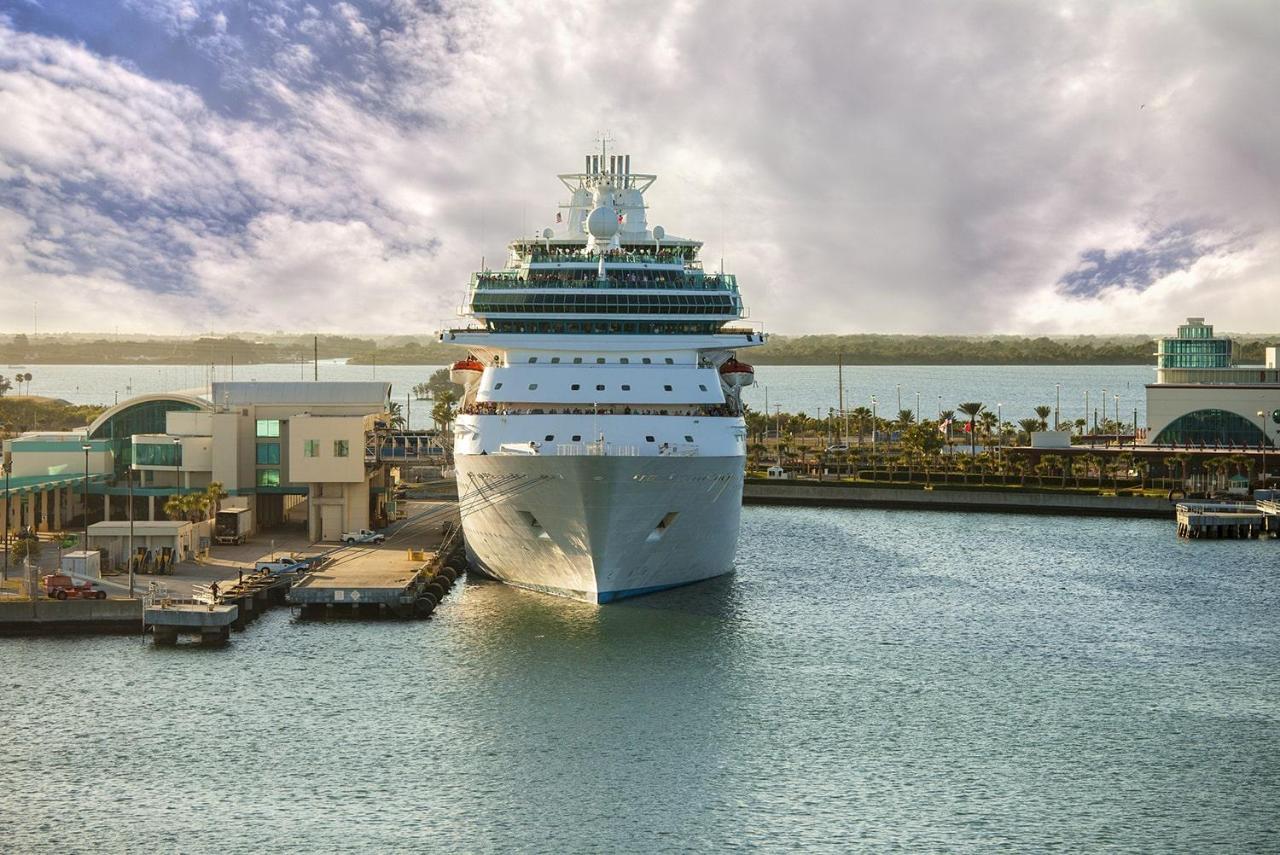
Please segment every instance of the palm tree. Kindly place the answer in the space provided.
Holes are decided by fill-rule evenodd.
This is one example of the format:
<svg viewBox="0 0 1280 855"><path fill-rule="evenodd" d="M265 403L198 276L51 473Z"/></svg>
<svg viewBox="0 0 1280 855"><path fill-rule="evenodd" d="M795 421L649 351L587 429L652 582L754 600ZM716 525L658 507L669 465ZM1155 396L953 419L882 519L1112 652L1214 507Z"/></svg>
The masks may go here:
<svg viewBox="0 0 1280 855"><path fill-rule="evenodd" d="M983 411L984 405L979 402L965 402L958 405L958 409L968 417L971 451L971 456L976 454L976 437L975 420L979 413Z"/></svg>
<svg viewBox="0 0 1280 855"><path fill-rule="evenodd" d="M217 481L212 481L206 488L205 495L207 502L212 508L212 515L216 516L220 509L221 501L225 500L229 495L225 490L222 483Z"/></svg>
<svg viewBox="0 0 1280 855"><path fill-rule="evenodd" d="M897 416L896 423L900 431L905 431L915 420L915 416L912 410L908 409L904 409L899 411Z"/></svg>
<svg viewBox="0 0 1280 855"><path fill-rule="evenodd" d="M850 416L857 434L857 441L860 446L863 442L863 437L866 426L871 420L873 414L869 408L860 406L850 411Z"/></svg>
<svg viewBox="0 0 1280 855"><path fill-rule="evenodd" d="M394 429L402 429L407 425L403 413L403 408L400 403L392 401L388 405L389 422L389 426Z"/></svg>
<svg viewBox="0 0 1280 855"><path fill-rule="evenodd" d="M1053 409L1048 406L1042 405L1034 407L1034 411L1040 423L1040 430L1048 430L1048 426L1047 419Z"/></svg>
<svg viewBox="0 0 1280 855"><path fill-rule="evenodd" d="M1027 437L1027 444L1031 445L1031 434L1040 429L1040 423L1038 419L1032 418L1027 418L1019 421L1019 426Z"/></svg>

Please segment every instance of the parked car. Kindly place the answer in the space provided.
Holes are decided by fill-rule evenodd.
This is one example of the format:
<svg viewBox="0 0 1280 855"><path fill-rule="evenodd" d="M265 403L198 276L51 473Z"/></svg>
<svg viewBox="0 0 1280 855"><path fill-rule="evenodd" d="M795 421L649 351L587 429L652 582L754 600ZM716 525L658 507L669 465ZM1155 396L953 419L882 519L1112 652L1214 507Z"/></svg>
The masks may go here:
<svg viewBox="0 0 1280 855"><path fill-rule="evenodd" d="M318 560L318 556L306 558L296 558L285 556L269 561L258 561L255 565L255 572L267 572L274 575L285 573L300 572L311 569Z"/></svg>
<svg viewBox="0 0 1280 855"><path fill-rule="evenodd" d="M381 543L386 539L383 534L366 529L362 529L357 531L345 532L340 536L341 541L349 545L359 543Z"/></svg>
<svg viewBox="0 0 1280 855"><path fill-rule="evenodd" d="M71 576L63 574L50 574L42 577L42 582L45 593L48 597L60 600L73 599L104 599L108 596L105 591L90 581L77 585Z"/></svg>

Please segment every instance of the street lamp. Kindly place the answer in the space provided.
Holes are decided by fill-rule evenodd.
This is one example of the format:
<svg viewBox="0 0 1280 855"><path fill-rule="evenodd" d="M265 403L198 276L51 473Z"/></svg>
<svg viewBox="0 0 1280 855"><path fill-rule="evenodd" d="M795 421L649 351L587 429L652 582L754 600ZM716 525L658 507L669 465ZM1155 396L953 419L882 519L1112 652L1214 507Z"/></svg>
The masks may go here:
<svg viewBox="0 0 1280 855"><path fill-rule="evenodd" d="M92 447L90 443L86 442L81 445L84 452L85 462L83 484L83 538L82 550L87 551L89 543L88 538L88 530L89 526L88 517L88 495L89 473L89 453Z"/></svg>
<svg viewBox="0 0 1280 855"><path fill-rule="evenodd" d="M872 442L873 458L876 452L877 440L877 400L876 396L872 396L871 399L873 417L872 426Z"/></svg>
<svg viewBox="0 0 1280 855"><path fill-rule="evenodd" d="M9 566L10 536L10 520L11 510L10 485L11 461L5 460L0 462L0 466L3 466L5 482L4 541L4 555L3 574L0 578L6 581Z"/></svg>
<svg viewBox="0 0 1280 855"><path fill-rule="evenodd" d="M1060 426L1061 384L1055 384L1055 392L1056 396L1055 400L1054 423L1054 430L1058 431Z"/></svg>
<svg viewBox="0 0 1280 855"><path fill-rule="evenodd" d="M182 439L179 437L174 437L172 441L175 449L176 488L178 496L182 494L181 471L181 465Z"/></svg>
<svg viewBox="0 0 1280 855"><path fill-rule="evenodd" d="M1267 439L1266 430L1266 425L1267 413L1261 410L1256 413L1260 420L1260 424L1262 431L1262 436L1260 440L1260 444L1262 460L1262 471L1260 480L1261 486L1265 487L1267 478L1266 451L1266 443Z"/></svg>
<svg viewBox="0 0 1280 855"><path fill-rule="evenodd" d="M998 447L1002 447L1003 434L1002 423L1002 402L997 402L997 425L996 427L998 440L997 438Z"/></svg>

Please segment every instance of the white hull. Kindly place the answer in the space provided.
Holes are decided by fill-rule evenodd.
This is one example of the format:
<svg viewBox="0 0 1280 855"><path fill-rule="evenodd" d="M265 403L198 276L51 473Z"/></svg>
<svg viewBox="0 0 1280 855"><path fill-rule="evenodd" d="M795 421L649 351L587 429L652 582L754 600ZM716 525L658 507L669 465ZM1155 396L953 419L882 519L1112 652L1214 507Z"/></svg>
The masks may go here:
<svg viewBox="0 0 1280 855"><path fill-rule="evenodd" d="M731 572L739 529L744 461L742 457L571 456L487 454L457 456L456 466L468 558L480 571L510 584L596 603L600 603L693 582Z"/></svg>

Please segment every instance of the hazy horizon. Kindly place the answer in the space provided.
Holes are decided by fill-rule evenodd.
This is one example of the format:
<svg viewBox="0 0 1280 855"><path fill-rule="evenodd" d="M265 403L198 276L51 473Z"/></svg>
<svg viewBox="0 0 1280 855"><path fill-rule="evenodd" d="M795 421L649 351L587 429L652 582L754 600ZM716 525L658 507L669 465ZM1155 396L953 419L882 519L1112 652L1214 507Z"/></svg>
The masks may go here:
<svg viewBox="0 0 1280 855"><path fill-rule="evenodd" d="M218 0L43 0L12 5L0 19L0 328L30 334L36 300L43 330L198 333L291 326L329 333L423 335L459 322L454 313L481 258L500 265L506 241L550 224L565 194L554 173L576 170L602 127L639 170L660 175L649 196L649 222L705 242L704 258L737 274L753 319L782 334L992 335L1165 334L1190 315L1245 336L1280 328L1280 116L1270 107L1280 86L1280 15L1263 2L1010 4L1004 3L654 3L628 7L608 20L570 3L440 3L428 9L400 0L235 3Z"/></svg>

